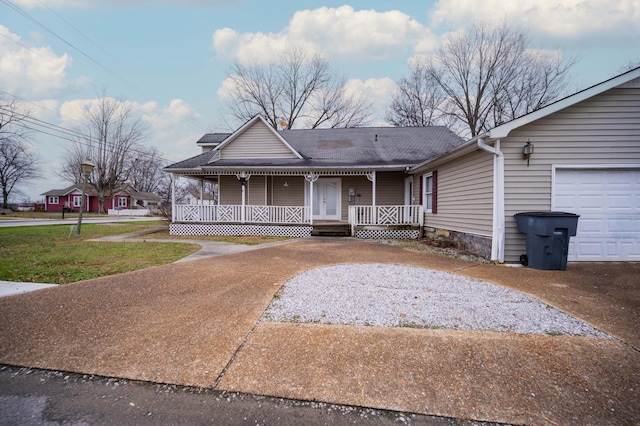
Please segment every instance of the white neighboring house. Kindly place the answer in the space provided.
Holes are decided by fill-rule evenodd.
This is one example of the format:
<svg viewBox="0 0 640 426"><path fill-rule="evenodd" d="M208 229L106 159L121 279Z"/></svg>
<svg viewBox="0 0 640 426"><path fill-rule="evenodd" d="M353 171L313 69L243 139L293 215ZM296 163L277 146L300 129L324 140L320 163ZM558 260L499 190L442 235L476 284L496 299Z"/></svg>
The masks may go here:
<svg viewBox="0 0 640 426"><path fill-rule="evenodd" d="M214 196L210 194L201 194L195 191L189 191L184 197L184 203L190 205L208 205L212 206L216 204L216 201Z"/></svg>

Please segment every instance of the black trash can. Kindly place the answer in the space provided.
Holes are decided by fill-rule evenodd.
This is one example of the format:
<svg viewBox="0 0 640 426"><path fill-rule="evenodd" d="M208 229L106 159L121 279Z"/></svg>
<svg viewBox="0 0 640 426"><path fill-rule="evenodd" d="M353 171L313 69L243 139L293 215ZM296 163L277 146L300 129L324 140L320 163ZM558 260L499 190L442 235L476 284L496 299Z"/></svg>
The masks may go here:
<svg viewBox="0 0 640 426"><path fill-rule="evenodd" d="M570 236L575 236L576 234L579 215L563 212L542 211L544 212L526 212L514 214L519 232L526 234L526 255L521 256L521 263L532 268L547 270L566 270L568 249Z"/></svg>

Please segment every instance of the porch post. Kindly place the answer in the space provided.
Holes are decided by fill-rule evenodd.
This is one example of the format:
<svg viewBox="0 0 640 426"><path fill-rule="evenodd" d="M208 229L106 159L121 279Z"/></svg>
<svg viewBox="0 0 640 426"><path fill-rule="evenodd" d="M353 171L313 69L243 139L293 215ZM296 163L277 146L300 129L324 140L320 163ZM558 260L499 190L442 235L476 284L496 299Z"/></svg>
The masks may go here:
<svg viewBox="0 0 640 426"><path fill-rule="evenodd" d="M203 205L203 197L204 185L204 181L202 178L200 181L200 205Z"/></svg>
<svg viewBox="0 0 640 426"><path fill-rule="evenodd" d="M172 214L171 219L173 223L175 220L176 211L176 207L175 202L176 202L175 197L175 182L178 176L174 175L173 174L173 178L171 182L171 202Z"/></svg>
<svg viewBox="0 0 640 426"><path fill-rule="evenodd" d="M221 193L221 187L220 180L221 176L218 172L217 177L217 190L216 205L219 206L220 206Z"/></svg>
<svg viewBox="0 0 640 426"><path fill-rule="evenodd" d="M377 224L377 220L376 199L376 171L372 171L372 172L367 173L367 179L372 182L372 219L374 224Z"/></svg>
<svg viewBox="0 0 640 426"><path fill-rule="evenodd" d="M242 198L241 203L241 223L245 223L246 218L245 211L245 197L246 191L245 189L246 181L242 180L241 183Z"/></svg>
<svg viewBox="0 0 640 426"><path fill-rule="evenodd" d="M241 223L245 223L246 219L245 205L246 189L246 185L248 180L250 179L251 175L245 172L243 172L239 174L236 174L237 179L240 181L241 185L242 194L241 215Z"/></svg>
<svg viewBox="0 0 640 426"><path fill-rule="evenodd" d="M319 176L311 172L309 174L305 175L305 179L309 182L310 186L309 187L309 201L310 215L309 220L311 225L313 225L313 183L317 180Z"/></svg>
<svg viewBox="0 0 640 426"><path fill-rule="evenodd" d="M314 199L313 192L313 188L314 180L310 180L310 186L309 201L310 210L309 215L310 213L309 221L310 219L310 224L313 225L313 197Z"/></svg>

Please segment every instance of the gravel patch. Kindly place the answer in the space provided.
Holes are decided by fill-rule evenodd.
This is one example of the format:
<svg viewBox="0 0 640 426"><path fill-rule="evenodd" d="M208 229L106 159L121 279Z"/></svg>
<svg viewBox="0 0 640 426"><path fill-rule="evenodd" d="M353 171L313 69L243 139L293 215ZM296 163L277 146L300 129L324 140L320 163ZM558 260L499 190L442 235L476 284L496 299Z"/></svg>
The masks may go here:
<svg viewBox="0 0 640 426"><path fill-rule="evenodd" d="M468 330L482 330L519 333L603 337L608 336L593 327L552 307L532 297L498 285L449 273L411 266L390 264L343 264L317 268L303 272L290 279L275 296L262 318L271 321L404 327L437 328Z"/></svg>

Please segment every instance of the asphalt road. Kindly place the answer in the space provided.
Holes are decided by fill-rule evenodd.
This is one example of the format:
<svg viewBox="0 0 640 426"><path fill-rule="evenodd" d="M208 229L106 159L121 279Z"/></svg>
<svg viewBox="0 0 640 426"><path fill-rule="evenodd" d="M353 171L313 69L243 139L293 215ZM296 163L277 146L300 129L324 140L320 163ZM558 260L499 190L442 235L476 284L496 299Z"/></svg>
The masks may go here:
<svg viewBox="0 0 640 426"><path fill-rule="evenodd" d="M0 366L0 425L42 426L65 425L122 425L126 424L149 425L209 424L218 425L279 425L283 426L314 425L382 425L465 426L494 424L363 408L214 391L207 389L191 388L143 382L6 366Z"/></svg>

